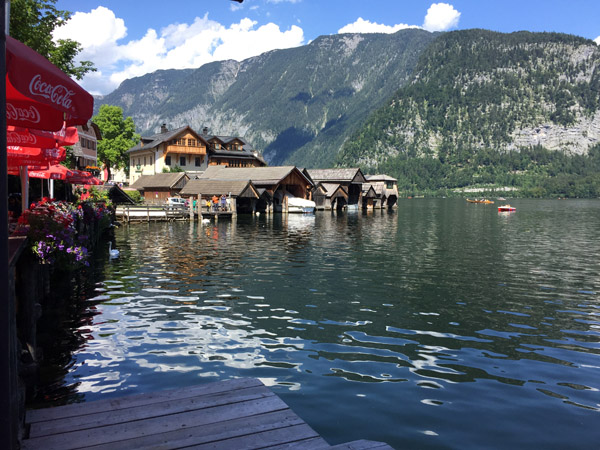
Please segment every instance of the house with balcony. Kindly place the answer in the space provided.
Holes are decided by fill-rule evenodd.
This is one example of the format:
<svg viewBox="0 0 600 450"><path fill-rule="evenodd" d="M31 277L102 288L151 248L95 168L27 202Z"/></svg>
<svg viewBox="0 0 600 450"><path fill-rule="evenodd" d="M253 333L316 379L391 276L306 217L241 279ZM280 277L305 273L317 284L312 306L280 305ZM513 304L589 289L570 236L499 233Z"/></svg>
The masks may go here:
<svg viewBox="0 0 600 450"><path fill-rule="evenodd" d="M155 175L160 173L181 170L192 176L197 172L198 174L207 167L207 148L208 144L201 135L188 126L181 127L174 130L168 130L164 124L160 133L147 137L142 137L139 144L129 150L129 183L132 184L141 177L147 175Z"/></svg>
<svg viewBox="0 0 600 450"><path fill-rule="evenodd" d="M77 125L77 130L79 138L79 141L72 146L76 169L81 170L90 171L95 175L99 175L100 170L97 159L97 141L101 140L102 138L100 130L96 124L89 120L86 125Z"/></svg>
<svg viewBox="0 0 600 450"><path fill-rule="evenodd" d="M250 144L240 137L230 137L211 135L207 135L208 131L205 127L203 134L198 133L187 125L170 131L164 123L159 134L141 138L140 143L128 151L130 162L129 166L130 170L129 183L132 184L143 175L153 175L164 172L183 171L192 179L200 175L210 166L219 165L230 167L259 167L267 165L258 152L254 150Z"/></svg>
<svg viewBox="0 0 600 450"><path fill-rule="evenodd" d="M245 168L248 167L262 167L267 165L261 154L253 148L252 145L240 137L228 136L208 135L208 128L203 128L202 136L208 144L208 165L221 165L229 167Z"/></svg>

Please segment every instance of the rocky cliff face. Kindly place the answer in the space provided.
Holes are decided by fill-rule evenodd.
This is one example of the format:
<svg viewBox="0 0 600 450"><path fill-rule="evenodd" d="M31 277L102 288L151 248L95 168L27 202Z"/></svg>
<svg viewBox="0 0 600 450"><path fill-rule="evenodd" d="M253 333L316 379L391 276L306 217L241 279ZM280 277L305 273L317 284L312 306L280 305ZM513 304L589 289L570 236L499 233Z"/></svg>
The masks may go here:
<svg viewBox="0 0 600 450"><path fill-rule="evenodd" d="M376 112L361 130L346 145L338 157L341 164L365 164L373 168L393 158L437 157L444 161L457 160L457 155L484 149L509 151L538 146L571 154L585 155L600 139L600 49L594 42L573 36L550 33L521 33L504 34L481 30L465 30L440 35L421 56L411 81L401 88L385 106Z"/></svg>
<svg viewBox="0 0 600 450"><path fill-rule="evenodd" d="M566 126L557 125L552 122L542 123L538 126L525 128L514 131L511 135L512 141L505 146L506 149L513 150L524 147L540 146L550 150L555 150L564 151L571 154L587 154L587 150L600 142L600 111L596 111L593 115L578 115L576 122L572 125Z"/></svg>

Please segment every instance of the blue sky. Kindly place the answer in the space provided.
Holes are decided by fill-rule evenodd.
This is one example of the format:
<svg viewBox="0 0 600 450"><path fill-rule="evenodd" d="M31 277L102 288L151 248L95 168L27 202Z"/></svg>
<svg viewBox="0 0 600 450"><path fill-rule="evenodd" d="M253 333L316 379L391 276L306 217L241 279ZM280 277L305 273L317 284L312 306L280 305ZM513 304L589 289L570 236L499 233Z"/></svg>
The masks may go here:
<svg viewBox="0 0 600 450"><path fill-rule="evenodd" d="M148 0L144 1L122 0L57 0L56 7L73 13L72 21L55 32L55 38L68 37L79 41L84 49L80 57L94 62L99 71L86 77L79 83L94 95L111 93L123 80L161 69L198 67L211 61L227 59L242 60L273 49L305 45L319 36L348 32L393 32L403 28L416 27L432 31L448 31L458 29L481 28L504 32L524 30L564 32L595 40L600 46L600 0L462 0L439 2L416 0L246 0L241 4L228 0Z"/></svg>

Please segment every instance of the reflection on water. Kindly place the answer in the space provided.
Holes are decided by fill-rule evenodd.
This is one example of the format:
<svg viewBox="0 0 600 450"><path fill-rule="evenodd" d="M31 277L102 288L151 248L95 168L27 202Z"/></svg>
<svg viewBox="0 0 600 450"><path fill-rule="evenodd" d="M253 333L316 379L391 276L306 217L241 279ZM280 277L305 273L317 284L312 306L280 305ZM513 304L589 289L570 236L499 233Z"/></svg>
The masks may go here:
<svg viewBox="0 0 600 450"><path fill-rule="evenodd" d="M398 212L244 217L203 225L185 223L141 224L119 229L115 238L122 257L107 264L101 279L86 298L89 321L76 325L74 333L81 337L66 368L61 391L90 400L245 376L259 377L332 444L361 438L385 441L396 447L430 448L591 448L597 446L600 399L598 377L600 345L600 201L514 201L518 213L500 215L492 206L467 204L459 200L401 200Z"/></svg>

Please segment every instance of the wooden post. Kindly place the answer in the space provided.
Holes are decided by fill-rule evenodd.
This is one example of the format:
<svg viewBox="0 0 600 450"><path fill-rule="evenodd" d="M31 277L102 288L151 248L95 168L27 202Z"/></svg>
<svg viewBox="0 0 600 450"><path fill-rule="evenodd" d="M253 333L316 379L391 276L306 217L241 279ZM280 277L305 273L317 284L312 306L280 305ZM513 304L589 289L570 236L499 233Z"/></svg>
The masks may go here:
<svg viewBox="0 0 600 450"><path fill-rule="evenodd" d="M193 205L194 197L192 196L190 196L189 213L189 217L190 221L193 221L194 219L194 212Z"/></svg>
<svg viewBox="0 0 600 450"><path fill-rule="evenodd" d="M147 207L147 221L149 224L150 220L150 209L148 205Z"/></svg>
<svg viewBox="0 0 600 450"><path fill-rule="evenodd" d="M198 200L197 204L198 214L198 218L200 225L202 222L202 206L203 208L202 201L202 194L200 193L198 193Z"/></svg>

